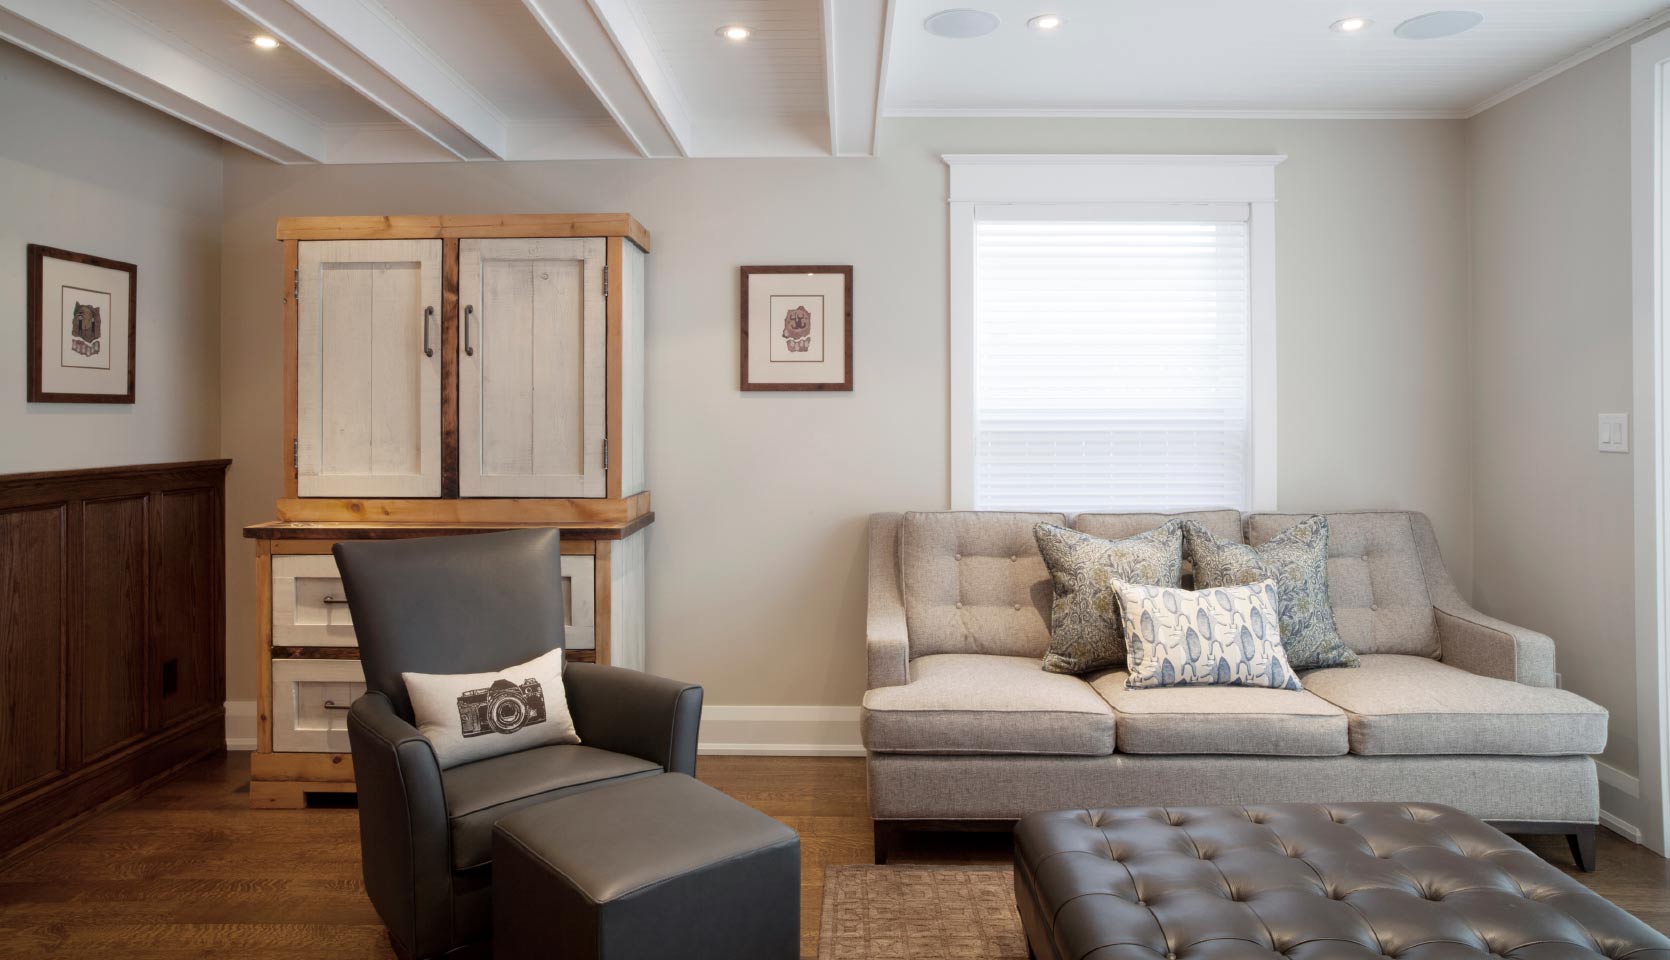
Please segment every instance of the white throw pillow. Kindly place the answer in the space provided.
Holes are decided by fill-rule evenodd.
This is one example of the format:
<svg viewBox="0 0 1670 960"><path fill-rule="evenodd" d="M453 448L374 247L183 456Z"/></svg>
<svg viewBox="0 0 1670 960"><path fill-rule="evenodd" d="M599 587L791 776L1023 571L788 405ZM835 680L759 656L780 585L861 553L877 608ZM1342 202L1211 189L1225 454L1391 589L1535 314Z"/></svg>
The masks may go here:
<svg viewBox="0 0 1670 960"><path fill-rule="evenodd" d="M567 704L563 683L564 651L559 648L530 661L497 672L455 675L402 673L419 733L429 740L442 769L539 746L579 742Z"/></svg>
<svg viewBox="0 0 1670 960"><path fill-rule="evenodd" d="M1137 585L1114 580L1126 637L1129 677L1126 684L1131 689L1188 685L1241 685L1300 691L1303 687L1291 668L1280 637L1277 588L1274 579L1253 584L1196 591Z"/></svg>

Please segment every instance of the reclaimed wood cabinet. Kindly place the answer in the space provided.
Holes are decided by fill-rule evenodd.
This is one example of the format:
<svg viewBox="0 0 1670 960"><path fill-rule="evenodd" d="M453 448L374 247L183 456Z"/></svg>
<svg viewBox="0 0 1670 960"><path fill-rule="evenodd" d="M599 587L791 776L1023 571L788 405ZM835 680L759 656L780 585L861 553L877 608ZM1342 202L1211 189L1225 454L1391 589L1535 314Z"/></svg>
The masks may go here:
<svg viewBox="0 0 1670 960"><path fill-rule="evenodd" d="M347 706L364 689L353 625L329 549L342 540L443 536L552 525L564 531L562 579L568 658L642 669L646 654L647 527L653 522L644 456L644 299L649 235L630 215L605 214L286 218L277 225L284 252L286 477L274 520L244 529L254 543L257 581L257 745L252 761L252 806L301 808L312 794L354 790L345 729Z"/></svg>

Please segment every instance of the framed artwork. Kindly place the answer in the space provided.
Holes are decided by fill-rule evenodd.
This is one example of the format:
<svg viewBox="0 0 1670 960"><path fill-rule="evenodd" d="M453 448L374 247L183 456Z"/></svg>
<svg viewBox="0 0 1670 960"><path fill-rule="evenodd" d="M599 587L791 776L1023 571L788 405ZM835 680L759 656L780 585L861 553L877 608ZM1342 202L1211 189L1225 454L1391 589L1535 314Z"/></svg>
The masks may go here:
<svg viewBox="0 0 1670 960"><path fill-rule="evenodd" d="M133 403L135 398L135 316L137 268L134 264L32 244L27 247L27 402L106 403Z"/></svg>
<svg viewBox="0 0 1670 960"><path fill-rule="evenodd" d="M746 266L741 268L741 390L748 391L810 390L819 391L849 391L853 390L852 317L853 268L849 266Z"/></svg>

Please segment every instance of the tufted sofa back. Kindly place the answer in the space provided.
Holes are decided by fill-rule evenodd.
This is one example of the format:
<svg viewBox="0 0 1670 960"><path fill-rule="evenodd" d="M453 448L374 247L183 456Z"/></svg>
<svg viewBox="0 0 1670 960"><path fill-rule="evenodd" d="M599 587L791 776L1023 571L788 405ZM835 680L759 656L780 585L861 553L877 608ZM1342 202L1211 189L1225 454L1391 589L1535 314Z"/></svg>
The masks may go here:
<svg viewBox="0 0 1670 960"><path fill-rule="evenodd" d="M1448 578L1438 558L1429 520L1421 513L1403 511L1326 513L1329 525L1328 581L1330 602L1342 641L1356 653L1385 653L1437 657L1438 645L1429 578ZM1250 514L1245 523L1247 541L1256 547L1310 514Z"/></svg>
<svg viewBox="0 0 1670 960"><path fill-rule="evenodd" d="M1063 514L966 511L906 513L897 522L897 552L897 591L904 608L911 658L947 652L1041 657L1048 647L1053 586L1032 532L1037 521L1067 524ZM1454 591L1439 556L1429 520L1418 512L1389 511L1328 514L1330 529L1329 587L1331 604L1343 641L1358 653L1392 653L1437 656L1434 593L1449 595ZM1261 544L1311 514L1241 514L1227 510L1180 514L1080 514L1069 525L1096 536L1119 539L1151 530L1176 515L1198 521L1220 538Z"/></svg>
<svg viewBox="0 0 1670 960"><path fill-rule="evenodd" d="M946 653L973 653L1041 657L1049 645L1053 587L1032 530L1037 521L1065 524L1065 515L982 511L905 513L899 529L900 572L912 657Z"/></svg>

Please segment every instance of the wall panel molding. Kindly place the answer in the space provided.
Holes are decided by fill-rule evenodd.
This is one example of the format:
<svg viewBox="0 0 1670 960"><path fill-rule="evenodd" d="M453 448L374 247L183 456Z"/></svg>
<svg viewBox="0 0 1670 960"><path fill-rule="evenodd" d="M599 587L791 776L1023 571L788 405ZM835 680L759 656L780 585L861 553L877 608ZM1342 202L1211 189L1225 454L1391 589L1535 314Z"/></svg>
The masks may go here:
<svg viewBox="0 0 1670 960"><path fill-rule="evenodd" d="M176 768L220 749L224 692L224 476L229 460L0 475L0 663L0 713L34 721L0 726L0 853L50 836L85 813L137 791Z"/></svg>

